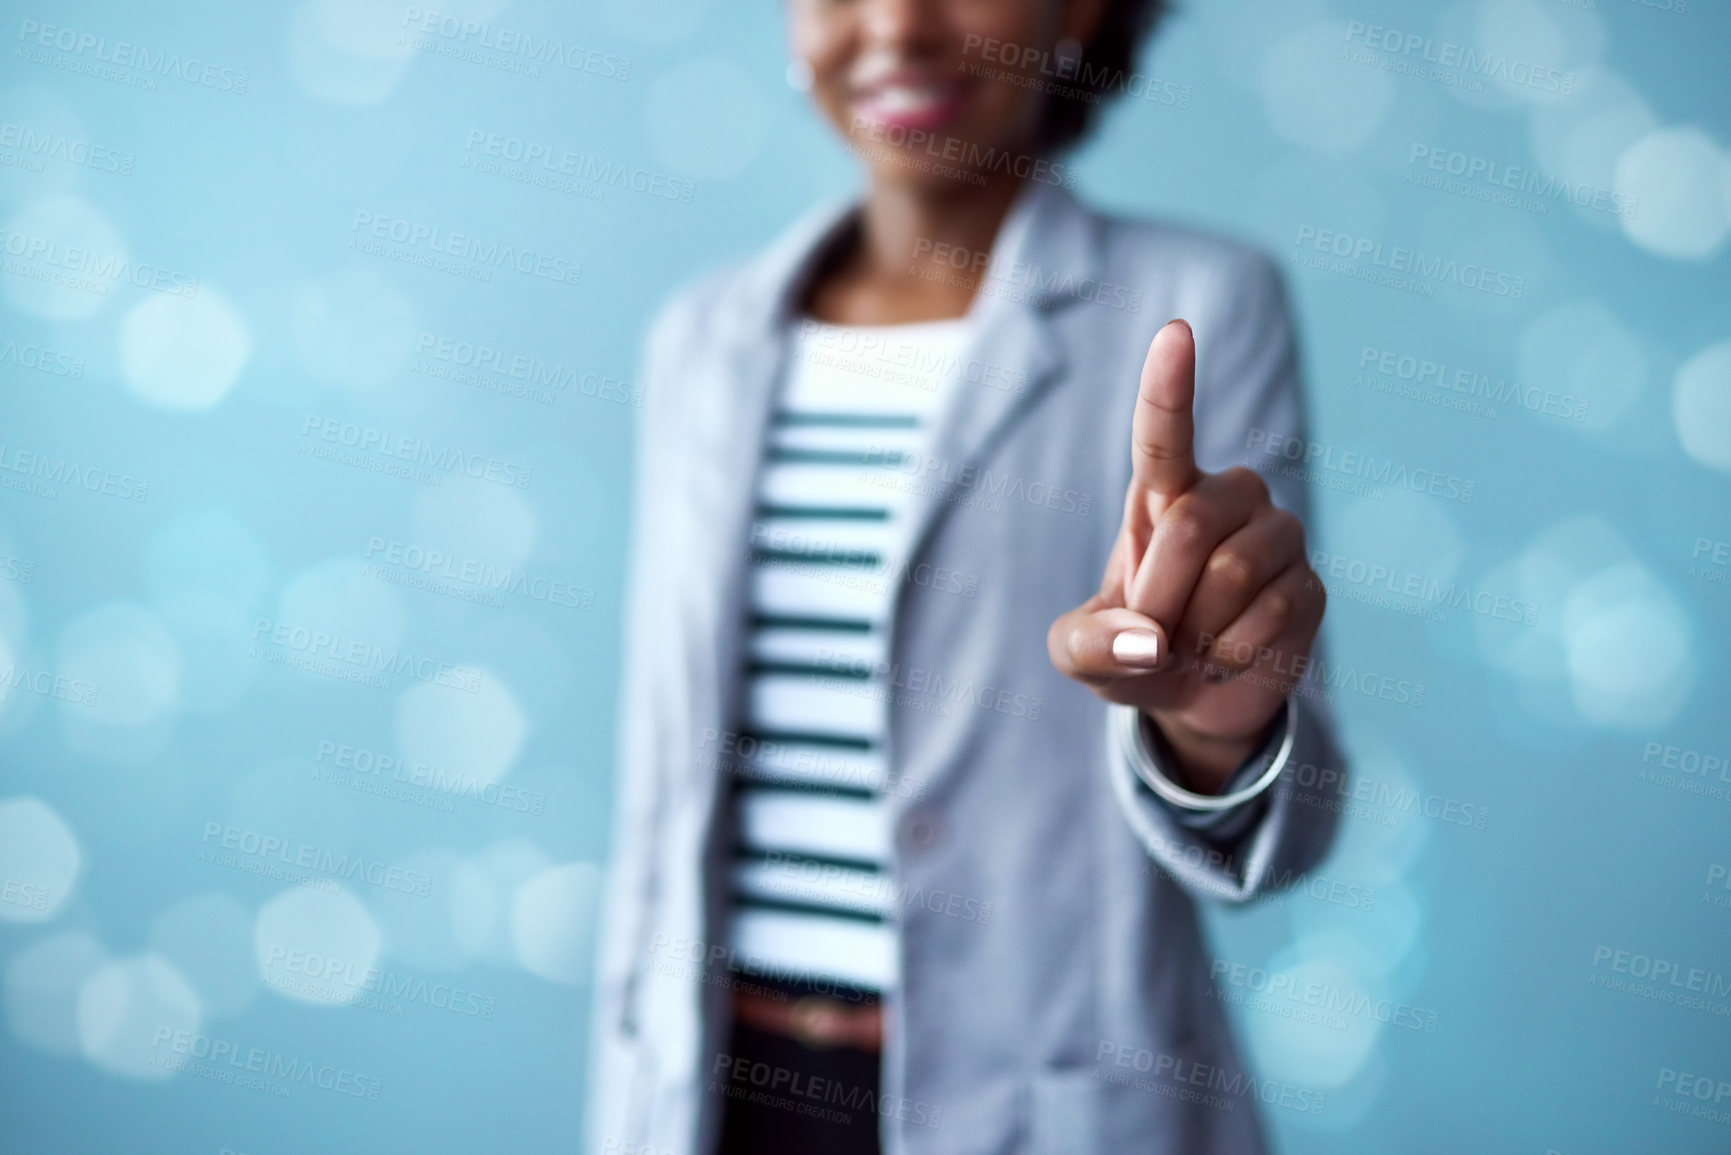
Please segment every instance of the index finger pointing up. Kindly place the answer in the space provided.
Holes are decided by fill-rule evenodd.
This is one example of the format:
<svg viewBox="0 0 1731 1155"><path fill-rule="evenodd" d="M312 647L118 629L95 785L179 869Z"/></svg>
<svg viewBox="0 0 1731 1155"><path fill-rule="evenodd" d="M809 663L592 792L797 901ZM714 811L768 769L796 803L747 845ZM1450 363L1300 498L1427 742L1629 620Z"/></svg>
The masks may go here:
<svg viewBox="0 0 1731 1155"><path fill-rule="evenodd" d="M1133 483L1152 493L1173 499L1190 488L1198 475L1193 453L1193 408L1195 385L1195 344L1189 324L1181 319L1170 322L1154 337L1143 365L1132 429Z"/></svg>

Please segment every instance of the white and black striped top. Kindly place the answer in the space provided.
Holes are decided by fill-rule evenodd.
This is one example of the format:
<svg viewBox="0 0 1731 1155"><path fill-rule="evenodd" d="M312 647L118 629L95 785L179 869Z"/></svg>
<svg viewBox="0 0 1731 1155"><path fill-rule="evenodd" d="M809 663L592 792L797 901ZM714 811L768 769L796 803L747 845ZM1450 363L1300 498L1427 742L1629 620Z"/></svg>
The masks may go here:
<svg viewBox="0 0 1731 1155"><path fill-rule="evenodd" d="M739 730L745 735L735 794L737 829L731 945L748 968L777 978L842 983L882 992L898 981L893 888L885 871L891 836L885 803L888 613L903 559L894 555L916 476L906 470L923 453L948 391L956 380L967 321L957 320L859 328L804 322L768 434L753 525L746 705Z"/></svg>

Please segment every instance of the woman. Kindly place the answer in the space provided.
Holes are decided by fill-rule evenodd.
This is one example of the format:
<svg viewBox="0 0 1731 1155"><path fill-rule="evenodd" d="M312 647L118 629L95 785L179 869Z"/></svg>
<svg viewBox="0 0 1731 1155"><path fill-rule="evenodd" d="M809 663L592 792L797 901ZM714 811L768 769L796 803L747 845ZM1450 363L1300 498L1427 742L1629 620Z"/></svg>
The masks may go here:
<svg viewBox="0 0 1731 1155"><path fill-rule="evenodd" d="M1093 215L1065 192L1064 157L1105 95L1135 86L1131 49L1157 16L1156 0L790 0L791 81L808 91L866 169L864 199L803 220L761 257L689 288L662 314L648 340L622 713L622 778L596 1010L591 1132L594 1151L1255 1152L1262 1148L1255 1103L1209 980L1193 899L1243 901L1310 869L1328 847L1331 812L1287 771L1305 764L1339 767L1323 718L1297 686L1322 618L1324 595L1306 561L1299 482L1235 467L1247 450L1302 433L1294 345L1277 276L1266 260L1224 239Z"/></svg>

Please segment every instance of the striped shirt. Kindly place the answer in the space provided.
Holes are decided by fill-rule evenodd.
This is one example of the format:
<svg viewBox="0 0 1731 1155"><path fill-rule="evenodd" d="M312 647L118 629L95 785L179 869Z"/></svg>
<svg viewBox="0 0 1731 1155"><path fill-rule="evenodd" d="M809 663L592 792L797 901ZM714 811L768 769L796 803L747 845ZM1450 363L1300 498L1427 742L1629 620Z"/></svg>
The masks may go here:
<svg viewBox="0 0 1731 1155"><path fill-rule="evenodd" d="M957 369L967 331L965 318L905 325L854 328L805 322L798 333L790 370L772 418L758 483L749 584L750 620L740 769L737 779L731 946L747 966L776 978L843 983L880 992L895 988L898 977L886 783L887 670L890 604L904 559L895 556L915 479L904 471L925 449Z"/></svg>

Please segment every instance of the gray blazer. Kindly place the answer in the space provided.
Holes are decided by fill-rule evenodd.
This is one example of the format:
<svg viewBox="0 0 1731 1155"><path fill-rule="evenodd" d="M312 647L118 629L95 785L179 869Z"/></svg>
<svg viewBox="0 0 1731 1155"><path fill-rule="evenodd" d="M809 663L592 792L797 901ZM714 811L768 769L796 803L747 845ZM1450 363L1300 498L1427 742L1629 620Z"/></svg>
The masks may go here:
<svg viewBox="0 0 1731 1155"><path fill-rule="evenodd" d="M1341 767L1316 702L1302 697L1289 768L1257 805L1260 816L1226 846L1212 844L1139 780L1108 735L1106 704L1053 670L1045 648L1049 623L1096 592L1128 487L1130 426L1141 361L1156 329L1174 315L1190 320L1198 343L1197 462L1207 470L1244 462L1253 437L1302 434L1293 334L1276 269L1248 247L1196 232L1096 215L1057 187L1029 185L1004 224L991 257L992 280L976 299L966 377L939 422L934 450L911 474L905 580L895 583L889 723L901 987L887 999L881 1098L874 1104L845 1088L797 1091L804 1103L878 1111L888 1153L1178 1152L1250 1155L1263 1149L1258 1100L1316 1109L1245 1075L1211 981L1194 900L1241 902L1310 871L1325 853L1334 828L1328 800L1297 785L1297 766ZM850 205L814 212L754 260L688 288L656 320L646 350L619 735L621 772L597 975L588 1110L591 1151L695 1154L713 1151L725 1085L729 990L749 978L725 949L731 833L721 782L734 754L725 732L737 714L754 473L805 282L824 243L849 219ZM1277 502L1303 516L1307 501L1299 480L1270 475Z"/></svg>

